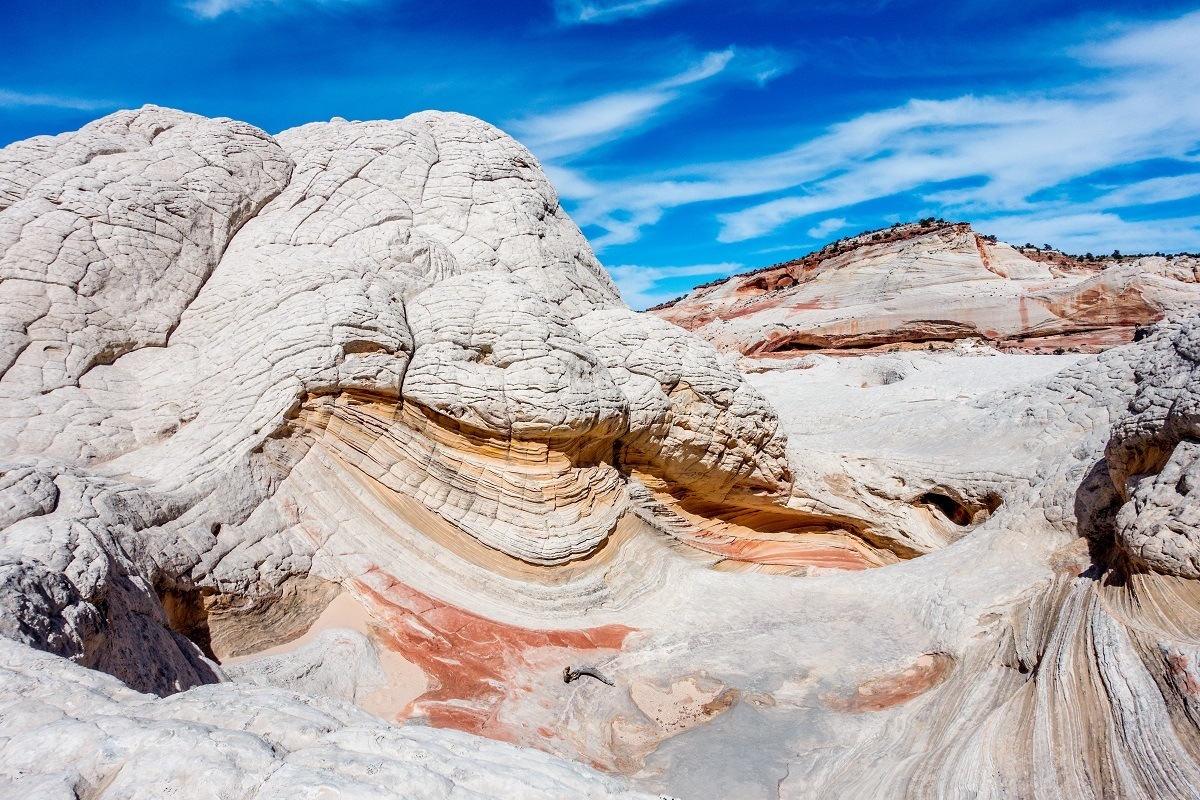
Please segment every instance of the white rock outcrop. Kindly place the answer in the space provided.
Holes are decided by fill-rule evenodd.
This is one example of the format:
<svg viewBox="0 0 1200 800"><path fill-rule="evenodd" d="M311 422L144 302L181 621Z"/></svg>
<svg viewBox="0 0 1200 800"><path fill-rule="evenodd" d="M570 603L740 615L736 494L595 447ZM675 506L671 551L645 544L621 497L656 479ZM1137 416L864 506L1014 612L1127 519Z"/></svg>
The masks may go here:
<svg viewBox="0 0 1200 800"><path fill-rule="evenodd" d="M586 768L533 751L448 731L390 725L344 702L275 689L223 684L197 688L164 700L132 691L113 678L0 639L0 708L4 721L4 743L0 750L0 796L54 799L81 796L157 800L165 797L290 798L352 797L357 798L545 798L650 798L624 790L619 783Z"/></svg>
<svg viewBox="0 0 1200 800"><path fill-rule="evenodd" d="M315 442L401 506L413 502L454 531L473 537L495 558L548 566L591 555L607 541L627 507L626 481L615 455L630 434L629 401L573 321L597 310L623 314L626 327L639 327L528 151L492 127L461 115L427 113L392 122L313 124L273 137L242 123L150 107L101 119L76 133L19 143L0 152L4 205L0 213L0 449L4 450L0 573L0 634L111 674L138 690L167 694L224 679L215 660L263 639L238 621L217 630L217 620L270 619L277 637L315 614L294 601L289 616L272 611L317 569L337 580L339 568L322 554L310 520L279 489ZM671 407L675 422L741 416L720 439L701 463L713 483L754 496L787 488L752 476L785 474L781 446L762 452L763 431L777 428L772 409L760 400L707 409L687 398ZM753 395L736 373L726 370L726 385Z"/></svg>
<svg viewBox="0 0 1200 800"><path fill-rule="evenodd" d="M978 233L966 224L928 220L847 237L801 258L738 275L697 288L685 296L650 311L699 334L721 349L753 356L820 350L855 352L876 348L897 349L965 339L986 340L1018 352L1095 351L1134 340L1140 327L1195 306L1200 299L1200 259L1193 255L1081 258L1048 249L1014 247Z"/></svg>
<svg viewBox="0 0 1200 800"><path fill-rule="evenodd" d="M150 107L0 150L0 796L68 797L634 797L629 788L680 797L1200 797L1200 522L1195 505L1200 316L1178 313L1129 344L1094 355L1003 353L976 342L847 358L813 354L731 361L693 333L627 308L530 153L495 128L459 114L421 113L397 121L316 123L272 136L243 124ZM1041 282L1052 268L957 229L933 234L947 275L982 269L961 307L980 314L987 284ZM1141 271L1129 291L1090 290L1078 275L1042 294L1084 293L1066 304L1188 294ZM858 272L886 282L887 264L916 263L911 236ZM843 285L860 312L890 319L897 308ZM916 267L899 295L927 308ZM1188 283L1184 263L1163 265L1163 281ZM1121 284L1122 265L1109 265L1096 279Z"/></svg>
<svg viewBox="0 0 1200 800"><path fill-rule="evenodd" d="M1117 542L1135 565L1161 573L1195 579L1200 578L1200 493L1194 494L1200 483L1200 322L1193 316L1162 324L1148 345L1146 354L1137 367L1138 391L1130 405L1130 413L1117 423L1107 455L1114 484L1125 502L1115 518Z"/></svg>

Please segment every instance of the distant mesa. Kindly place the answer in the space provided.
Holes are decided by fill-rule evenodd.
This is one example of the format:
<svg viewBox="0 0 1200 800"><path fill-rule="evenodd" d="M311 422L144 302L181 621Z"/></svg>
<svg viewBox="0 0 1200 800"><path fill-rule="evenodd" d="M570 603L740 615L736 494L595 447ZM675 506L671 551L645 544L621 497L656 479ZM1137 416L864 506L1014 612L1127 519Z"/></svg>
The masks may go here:
<svg viewBox="0 0 1200 800"><path fill-rule="evenodd" d="M1015 247L974 231L969 224L929 219L840 239L806 256L697 287L685 296L651 309L652 313L703 336L720 349L755 356L815 351L845 352L930 347L961 339L981 340L1005 350L1036 353L1091 352L1134 340L1141 327L1195 305L1200 298L1200 258L1194 255L1073 256L1045 247Z"/></svg>

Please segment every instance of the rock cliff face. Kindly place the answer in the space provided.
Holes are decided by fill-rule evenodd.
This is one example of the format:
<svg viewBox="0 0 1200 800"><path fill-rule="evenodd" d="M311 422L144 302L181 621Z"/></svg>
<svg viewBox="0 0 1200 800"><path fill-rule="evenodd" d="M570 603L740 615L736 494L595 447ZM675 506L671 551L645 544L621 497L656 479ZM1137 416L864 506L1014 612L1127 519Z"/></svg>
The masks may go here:
<svg viewBox="0 0 1200 800"><path fill-rule="evenodd" d="M719 348L749 355L818 350L850 351L884 347L923 345L973 337L1016 350L1047 353L1059 348L1087 352L1132 341L1137 328L1194 305L1200 298L1200 258L1188 256L1109 258L1084 261L1051 250L1018 249L979 234L964 224L908 224L836 242L806 257L700 287L678 300L651 310L660 317L700 334Z"/></svg>
<svg viewBox="0 0 1200 800"><path fill-rule="evenodd" d="M949 350L761 359L743 376L698 335L627 308L528 151L488 124L455 114L424 113L393 122L320 122L272 136L244 124L150 107L0 150L0 454L0 795L19 797L635 797L642 791L685 797L1198 797L1200 783L1200 535L1194 505L1200 315L1175 315L1137 342L1095 355L1021 355L963 342ZM896 250L943 241L947 275L967 269L974 234L957 227L876 245ZM1038 281L1050 266L983 244L995 282ZM1162 308L1187 293L1178 259L1169 277L1129 279ZM567 668L598 674L564 682Z"/></svg>

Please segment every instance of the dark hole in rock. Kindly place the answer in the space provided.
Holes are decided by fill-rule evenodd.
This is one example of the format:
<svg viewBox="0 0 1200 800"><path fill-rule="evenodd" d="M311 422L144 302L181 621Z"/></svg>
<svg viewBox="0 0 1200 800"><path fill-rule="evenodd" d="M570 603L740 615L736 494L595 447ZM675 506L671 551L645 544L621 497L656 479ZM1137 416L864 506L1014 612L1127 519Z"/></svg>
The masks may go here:
<svg viewBox="0 0 1200 800"><path fill-rule="evenodd" d="M794 340L789 340L769 349L773 352L802 351L816 351L828 349L826 345Z"/></svg>
<svg viewBox="0 0 1200 800"><path fill-rule="evenodd" d="M793 287L797 281L787 273L782 275L770 275L757 278L744 284L738 288L738 293L755 295Z"/></svg>
<svg viewBox="0 0 1200 800"><path fill-rule="evenodd" d="M388 352L387 348L376 342L364 340L355 340L343 344L343 352L347 355L374 353L382 352L384 353Z"/></svg>
<svg viewBox="0 0 1200 800"><path fill-rule="evenodd" d="M929 492L919 497L918 502L936 508L948 519L956 525L964 527L973 523L975 517L974 513L961 503L946 495L934 492Z"/></svg>
<svg viewBox="0 0 1200 800"><path fill-rule="evenodd" d="M158 592L171 629L187 638L197 645L207 658L218 660L212 651L211 633L209 625L209 616L204 593L198 589L183 590L166 588Z"/></svg>
<svg viewBox="0 0 1200 800"><path fill-rule="evenodd" d="M477 350L479 355L479 363L487 365L495 365L495 360L493 346L489 343L483 343L478 346Z"/></svg>

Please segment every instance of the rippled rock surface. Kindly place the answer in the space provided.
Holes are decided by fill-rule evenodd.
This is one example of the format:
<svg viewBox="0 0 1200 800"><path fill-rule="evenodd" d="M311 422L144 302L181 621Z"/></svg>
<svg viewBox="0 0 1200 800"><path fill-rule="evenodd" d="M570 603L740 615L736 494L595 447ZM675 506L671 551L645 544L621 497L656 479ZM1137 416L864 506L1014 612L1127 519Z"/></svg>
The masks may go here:
<svg viewBox="0 0 1200 800"><path fill-rule="evenodd" d="M1094 355L1005 353L977 344L840 358L810 353L735 362L694 333L627 307L528 150L489 125L457 114L423 113L395 121L315 123L272 136L245 124L150 107L0 149L0 795L38 797L636 797L1132 797L1197 795L1200 534L1189 492L1195 482L1197 315L1175 314L1139 341ZM1022 256L983 249L1005 280L1041 280ZM966 268L958 229L942 233L947 269Z"/></svg>

